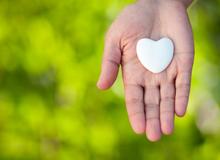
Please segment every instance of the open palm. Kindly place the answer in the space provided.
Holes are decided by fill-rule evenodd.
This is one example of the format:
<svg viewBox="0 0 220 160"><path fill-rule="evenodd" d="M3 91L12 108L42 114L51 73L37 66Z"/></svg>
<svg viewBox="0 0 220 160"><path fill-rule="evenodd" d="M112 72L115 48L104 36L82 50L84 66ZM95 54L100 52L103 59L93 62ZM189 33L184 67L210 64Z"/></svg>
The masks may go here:
<svg viewBox="0 0 220 160"><path fill-rule="evenodd" d="M149 140L154 141L158 140L161 136L161 134L171 134L174 126L174 115L183 116L186 110L189 95L191 74L194 55L194 49L192 33L186 10L186 6L176 0L168 3L164 1L147 1L146 3L138 2L125 8L119 16L114 22L110 28L106 36L105 51L103 58L102 71L99 79L98 86L101 89L107 89L113 84L117 76L119 67L121 64L125 91L126 107L132 127L136 133L142 133L146 132ZM158 40L163 37L168 37L174 41L174 57L171 63L165 71L157 74L152 73L143 67L139 61L136 54L136 45L138 40L142 38L148 38Z"/></svg>

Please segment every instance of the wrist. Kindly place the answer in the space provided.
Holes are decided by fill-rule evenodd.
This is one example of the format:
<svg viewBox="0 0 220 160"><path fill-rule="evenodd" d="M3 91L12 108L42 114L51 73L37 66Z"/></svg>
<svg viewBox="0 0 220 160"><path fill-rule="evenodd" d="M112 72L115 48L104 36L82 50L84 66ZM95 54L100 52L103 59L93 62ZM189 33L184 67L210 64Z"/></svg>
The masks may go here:
<svg viewBox="0 0 220 160"><path fill-rule="evenodd" d="M164 3L177 3L182 5L186 8L188 8L193 1L194 0L137 0L137 2L143 4L143 5L147 4L148 5L154 3L154 4L157 3L157 4Z"/></svg>

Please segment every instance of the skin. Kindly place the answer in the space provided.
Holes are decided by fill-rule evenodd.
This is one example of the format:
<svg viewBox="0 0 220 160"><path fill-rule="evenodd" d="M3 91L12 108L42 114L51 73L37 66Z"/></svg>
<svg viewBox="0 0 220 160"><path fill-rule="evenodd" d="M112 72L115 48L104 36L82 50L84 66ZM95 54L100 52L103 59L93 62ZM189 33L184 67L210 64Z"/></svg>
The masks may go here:
<svg viewBox="0 0 220 160"><path fill-rule="evenodd" d="M99 89L104 90L110 88L113 84L117 77L119 67L121 65L125 92L126 107L131 125L134 131L138 134L146 133L147 137L150 141L155 141L159 140L162 134L168 135L172 133L174 126L174 119L175 115L180 116L184 116L187 106L190 88L191 75L194 56L194 47L191 26L187 14L187 8L191 1L185 0L140 0L133 4L126 7L116 19L111 26L106 35L104 52L101 73L97 85ZM144 68L137 58L136 51L136 45L138 40L142 38L149 38L154 40L158 40L162 37L168 37L173 40L175 48L174 51L174 57L167 69L160 73L154 74Z"/></svg>

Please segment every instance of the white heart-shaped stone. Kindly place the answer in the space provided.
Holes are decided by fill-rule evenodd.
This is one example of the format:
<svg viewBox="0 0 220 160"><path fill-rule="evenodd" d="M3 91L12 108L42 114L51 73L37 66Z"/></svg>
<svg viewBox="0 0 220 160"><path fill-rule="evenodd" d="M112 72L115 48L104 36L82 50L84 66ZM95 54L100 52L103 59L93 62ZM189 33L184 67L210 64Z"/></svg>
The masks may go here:
<svg viewBox="0 0 220 160"><path fill-rule="evenodd" d="M172 60L173 56L174 48L173 41L168 38L164 37L157 41L152 40L147 38L141 39L137 42L136 50L137 52L137 56L143 66L150 71L154 73L159 73L166 69Z"/></svg>

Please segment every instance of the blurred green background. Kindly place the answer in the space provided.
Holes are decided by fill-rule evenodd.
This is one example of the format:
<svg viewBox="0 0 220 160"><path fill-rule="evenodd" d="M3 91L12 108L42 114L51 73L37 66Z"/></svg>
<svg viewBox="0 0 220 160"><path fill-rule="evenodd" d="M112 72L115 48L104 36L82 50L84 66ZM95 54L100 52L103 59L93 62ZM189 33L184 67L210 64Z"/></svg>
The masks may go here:
<svg viewBox="0 0 220 160"><path fill-rule="evenodd" d="M75 0L0 0L0 160L36 160L40 159L85 160L95 159L102 160L119 159L140 160L144 159L153 160L161 159L170 160L174 159L181 160L189 159L198 160L220 160L220 54L220 0L200 0L190 8L190 18L194 29L196 54L193 75L190 103L186 117L176 119L175 131L172 136L164 136L161 141L154 143L148 142L144 136L136 136L130 127L124 105L123 90L120 77L111 90L102 92L96 88L96 82L100 69L104 35L109 25L122 8L133 1L129 0L91 0L87 1Z"/></svg>

